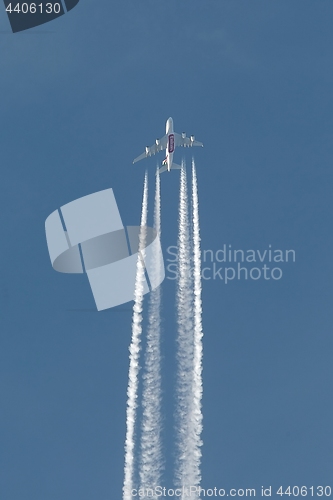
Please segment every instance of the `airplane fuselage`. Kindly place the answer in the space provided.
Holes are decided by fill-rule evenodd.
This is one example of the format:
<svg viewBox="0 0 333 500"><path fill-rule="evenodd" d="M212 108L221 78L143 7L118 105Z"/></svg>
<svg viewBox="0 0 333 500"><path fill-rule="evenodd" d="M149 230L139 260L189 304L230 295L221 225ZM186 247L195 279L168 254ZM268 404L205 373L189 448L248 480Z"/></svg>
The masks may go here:
<svg viewBox="0 0 333 500"><path fill-rule="evenodd" d="M167 120L166 125L166 133L168 137L166 152L166 157L165 161L167 162L167 169L170 173L172 167L174 150L175 148L175 140L173 126L173 120L171 117Z"/></svg>

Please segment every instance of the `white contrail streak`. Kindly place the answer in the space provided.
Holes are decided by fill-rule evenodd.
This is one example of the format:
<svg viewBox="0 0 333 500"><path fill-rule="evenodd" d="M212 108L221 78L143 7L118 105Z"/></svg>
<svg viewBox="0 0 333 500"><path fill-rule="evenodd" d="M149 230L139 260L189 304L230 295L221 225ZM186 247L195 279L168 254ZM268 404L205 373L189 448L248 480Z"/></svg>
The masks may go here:
<svg viewBox="0 0 333 500"><path fill-rule="evenodd" d="M201 265L199 214L199 207L196 171L194 161L192 161L192 231L190 231L191 225L188 218L188 207L186 174L185 165L182 166L181 177L179 217L178 258L178 288L177 293L178 305L178 379L177 394L178 398L177 421L178 434L177 438L178 450L176 480L179 487L200 487L201 475L201 453L202 413L201 409L202 391L202 336ZM191 493L194 499L200 498L198 494Z"/></svg>
<svg viewBox="0 0 333 500"><path fill-rule="evenodd" d="M192 414L194 447L193 454L194 476L192 480L194 481L193 486L200 486L201 474L200 468L201 462L201 449L202 443L201 439L202 427L202 395L203 391L202 380L202 363L203 351L202 340L203 336L202 325L202 304L201 295L202 291L201 278L201 260L200 237L199 212L199 207L197 181L195 163L193 158L192 163L192 209L193 237L194 291L194 342L193 365L193 401Z"/></svg>
<svg viewBox="0 0 333 500"><path fill-rule="evenodd" d="M162 456L161 433L161 376L160 369L161 361L160 346L161 324L161 287L159 286L149 294L147 341L145 357L145 371L143 377L142 408L143 406L141 445L140 474L140 480L141 488L145 489L149 488L153 489L161 484L161 474L163 466ZM156 178L155 205L154 210L154 226L159 237L161 233L160 196L160 177L157 169ZM154 272L158 275L161 271L162 261L161 263L160 254L156 252L154 256ZM150 496L150 498L158 498L155 496Z"/></svg>
<svg viewBox="0 0 333 500"><path fill-rule="evenodd" d="M195 486L194 480L196 475L193 469L193 452L196 447L193 441L192 402L193 396L192 392L193 362L194 351L193 346L193 282L191 272L191 244L189 230L190 226L188 216L187 182L185 166L183 162L181 171L180 188L179 217L178 252L177 308L178 331L177 344L177 356L178 368L176 393L177 397L176 418L177 445L176 482L179 487Z"/></svg>
<svg viewBox="0 0 333 500"><path fill-rule="evenodd" d="M123 500L132 500L131 492L133 488L134 472L135 422L136 424L136 416L138 389L139 358L142 327L142 311L144 291L145 273L144 262L141 253L143 253L145 248L145 228L147 224L148 200L148 176L145 172L141 219L141 227L139 239L139 249L137 263L132 324L132 336L130 348L129 365L129 374L127 394L126 427L125 454L124 481L123 488Z"/></svg>

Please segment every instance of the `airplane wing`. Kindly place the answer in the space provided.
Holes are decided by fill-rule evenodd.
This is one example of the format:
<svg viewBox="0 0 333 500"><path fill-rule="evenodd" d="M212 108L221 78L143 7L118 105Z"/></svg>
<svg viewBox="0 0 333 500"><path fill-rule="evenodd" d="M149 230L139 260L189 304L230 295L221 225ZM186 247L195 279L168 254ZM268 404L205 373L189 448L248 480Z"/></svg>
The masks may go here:
<svg viewBox="0 0 333 500"><path fill-rule="evenodd" d="M133 163L135 163L147 157L154 155L162 150L166 149L167 145L168 136L166 135L161 138L162 139L157 139L155 143L150 147L146 147L146 148L145 152L141 154L141 155L134 159Z"/></svg>
<svg viewBox="0 0 333 500"><path fill-rule="evenodd" d="M197 146L203 147L203 143L196 140L195 140L194 136L188 137L187 138L185 134L181 134L175 133L175 142L176 146L186 147L190 147Z"/></svg>

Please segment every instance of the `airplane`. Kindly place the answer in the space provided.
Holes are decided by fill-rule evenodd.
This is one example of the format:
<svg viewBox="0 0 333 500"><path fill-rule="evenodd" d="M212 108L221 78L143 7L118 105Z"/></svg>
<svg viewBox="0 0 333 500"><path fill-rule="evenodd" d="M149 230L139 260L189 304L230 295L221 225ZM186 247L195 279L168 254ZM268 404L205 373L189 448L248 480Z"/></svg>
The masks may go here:
<svg viewBox="0 0 333 500"><path fill-rule="evenodd" d="M173 162L173 156L176 146L187 147L199 146L203 147L203 143L196 141L194 136L186 137L186 133L179 134L173 131L173 120L170 116L166 123L166 134L160 139L156 139L155 143L151 147L147 147L144 153L134 159L133 164L147 157L154 155L165 148L166 152L166 158L162 161L162 166L159 170L159 174L165 171L169 172L173 169L179 169L182 167Z"/></svg>

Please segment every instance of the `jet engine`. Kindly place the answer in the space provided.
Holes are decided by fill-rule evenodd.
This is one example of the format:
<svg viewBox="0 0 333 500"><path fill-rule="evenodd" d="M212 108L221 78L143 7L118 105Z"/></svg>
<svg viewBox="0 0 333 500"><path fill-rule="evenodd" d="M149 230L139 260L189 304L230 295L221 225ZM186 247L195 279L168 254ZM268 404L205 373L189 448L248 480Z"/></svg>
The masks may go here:
<svg viewBox="0 0 333 500"><path fill-rule="evenodd" d="M193 142L195 141L195 136L193 135L192 134L190 138L192 143Z"/></svg>
<svg viewBox="0 0 333 500"><path fill-rule="evenodd" d="M156 139L156 145L159 146L160 144L160 139Z"/></svg>
<svg viewBox="0 0 333 500"><path fill-rule="evenodd" d="M150 147L146 147L146 155L149 155L150 153Z"/></svg>
<svg viewBox="0 0 333 500"><path fill-rule="evenodd" d="M186 138L186 133L184 132L183 131L181 135L183 140L184 139Z"/></svg>

